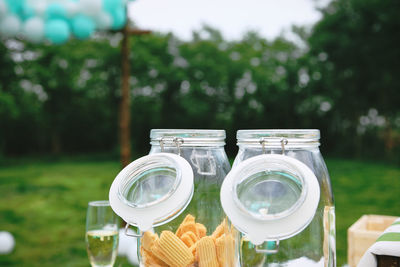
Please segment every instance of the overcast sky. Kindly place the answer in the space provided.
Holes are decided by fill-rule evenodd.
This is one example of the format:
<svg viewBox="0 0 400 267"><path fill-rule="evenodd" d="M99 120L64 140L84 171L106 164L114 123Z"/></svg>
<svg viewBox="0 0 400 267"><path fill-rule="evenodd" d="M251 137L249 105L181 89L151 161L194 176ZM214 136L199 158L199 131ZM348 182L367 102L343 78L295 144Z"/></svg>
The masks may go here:
<svg viewBox="0 0 400 267"><path fill-rule="evenodd" d="M136 22L139 27L156 31L167 32L171 31L181 38L186 39L190 39L192 30L200 29L202 24L207 24L216 28L222 31L224 37L231 39L238 39L247 29L256 30L263 36L269 38L273 38L279 35L283 31L290 32L290 25L311 25L317 21L321 17L319 12L315 8L315 0L200 0L137 0L129 4L129 16ZM329 0L318 0L320 4Z"/></svg>

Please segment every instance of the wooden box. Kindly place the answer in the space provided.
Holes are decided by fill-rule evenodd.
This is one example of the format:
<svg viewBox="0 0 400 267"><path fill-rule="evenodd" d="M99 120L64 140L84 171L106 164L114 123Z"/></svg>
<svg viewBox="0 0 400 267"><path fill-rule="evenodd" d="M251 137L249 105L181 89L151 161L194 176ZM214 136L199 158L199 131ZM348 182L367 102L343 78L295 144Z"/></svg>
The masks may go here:
<svg viewBox="0 0 400 267"><path fill-rule="evenodd" d="M364 254L368 249L376 240L380 236L384 230L392 224L397 217L378 215L363 215L360 219L355 222L348 230L348 263L350 267L356 267L358 263Z"/></svg>

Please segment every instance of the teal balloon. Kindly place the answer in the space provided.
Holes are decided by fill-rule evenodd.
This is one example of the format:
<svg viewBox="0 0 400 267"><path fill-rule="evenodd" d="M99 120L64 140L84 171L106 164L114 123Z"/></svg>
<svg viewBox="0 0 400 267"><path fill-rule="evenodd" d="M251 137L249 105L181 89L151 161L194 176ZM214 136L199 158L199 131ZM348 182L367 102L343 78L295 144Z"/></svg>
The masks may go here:
<svg viewBox="0 0 400 267"><path fill-rule="evenodd" d="M6 3L7 1L9 11L16 14L21 12L23 6L24 0L6 0Z"/></svg>
<svg viewBox="0 0 400 267"><path fill-rule="evenodd" d="M111 28L114 30L118 30L124 27L125 24L127 20L126 15L125 9L122 7L120 7L116 9L111 13L113 21L112 26Z"/></svg>
<svg viewBox="0 0 400 267"><path fill-rule="evenodd" d="M62 5L59 3L52 3L50 4L49 4L46 10L46 14L48 19L62 19L66 18L66 14L67 14L66 10L63 5Z"/></svg>
<svg viewBox="0 0 400 267"><path fill-rule="evenodd" d="M81 39L85 39L91 36L95 29L95 24L93 20L89 17L84 15L80 15L75 17L72 21L72 29L73 33L77 38Z"/></svg>
<svg viewBox="0 0 400 267"><path fill-rule="evenodd" d="M66 21L59 19L51 19L53 20L48 20L45 25L45 37L53 43L56 44L61 44L67 41L70 35L70 29L68 24Z"/></svg>
<svg viewBox="0 0 400 267"><path fill-rule="evenodd" d="M123 4L122 0L103 0L103 9L108 12L111 13L117 9L123 6Z"/></svg>
<svg viewBox="0 0 400 267"><path fill-rule="evenodd" d="M34 9L31 7L27 5L25 5L22 7L21 18L24 20L28 20L30 18L34 17L35 13Z"/></svg>

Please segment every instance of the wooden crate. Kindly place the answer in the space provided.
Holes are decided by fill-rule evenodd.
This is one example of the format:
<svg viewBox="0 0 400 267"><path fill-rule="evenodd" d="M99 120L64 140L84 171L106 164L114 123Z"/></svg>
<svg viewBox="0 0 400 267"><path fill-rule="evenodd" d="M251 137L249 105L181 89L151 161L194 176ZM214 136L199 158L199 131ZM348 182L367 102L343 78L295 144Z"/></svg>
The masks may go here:
<svg viewBox="0 0 400 267"><path fill-rule="evenodd" d="M358 263L364 254L367 250L376 240L380 236L384 230L392 224L397 217L378 215L363 215L360 219L355 222L348 230L348 263L350 267L356 267Z"/></svg>

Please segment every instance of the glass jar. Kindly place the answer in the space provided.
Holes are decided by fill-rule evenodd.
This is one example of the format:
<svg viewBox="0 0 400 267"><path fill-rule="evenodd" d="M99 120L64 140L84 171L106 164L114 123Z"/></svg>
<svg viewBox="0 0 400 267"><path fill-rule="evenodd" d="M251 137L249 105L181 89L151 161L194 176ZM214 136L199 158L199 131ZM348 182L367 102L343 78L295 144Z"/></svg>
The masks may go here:
<svg viewBox="0 0 400 267"><path fill-rule="evenodd" d="M225 211L234 226L241 232L240 243L240 258L241 266L305 266L310 267L317 266L336 267L335 230L335 216L333 196L328 171L319 149L319 142L320 134L319 130L238 130L237 137L239 151L235 159L232 170L226 178L221 190L221 201Z"/></svg>
<svg viewBox="0 0 400 267"><path fill-rule="evenodd" d="M178 154L189 162L194 174L194 192L192 200L181 216L175 222L179 223L179 219L184 218L187 214L191 214L196 217L196 221L205 225L209 232L216 228L224 218L224 213L219 200L219 191L224 178L230 169L230 165L224 149L225 141L225 130L173 130L153 129L150 134L151 142L151 146L150 155L162 152ZM174 227L170 223L169 227L178 228L179 224Z"/></svg>
<svg viewBox="0 0 400 267"><path fill-rule="evenodd" d="M234 266L238 260L238 250L234 243L235 239L220 203L219 194L222 182L230 169L230 165L224 149L225 141L225 130L176 130L154 129L150 132L151 142L150 154L131 163L116 178L110 190L110 202L117 214L121 216L128 224L138 228L138 241L140 266L190 266L199 264L206 266Z"/></svg>

